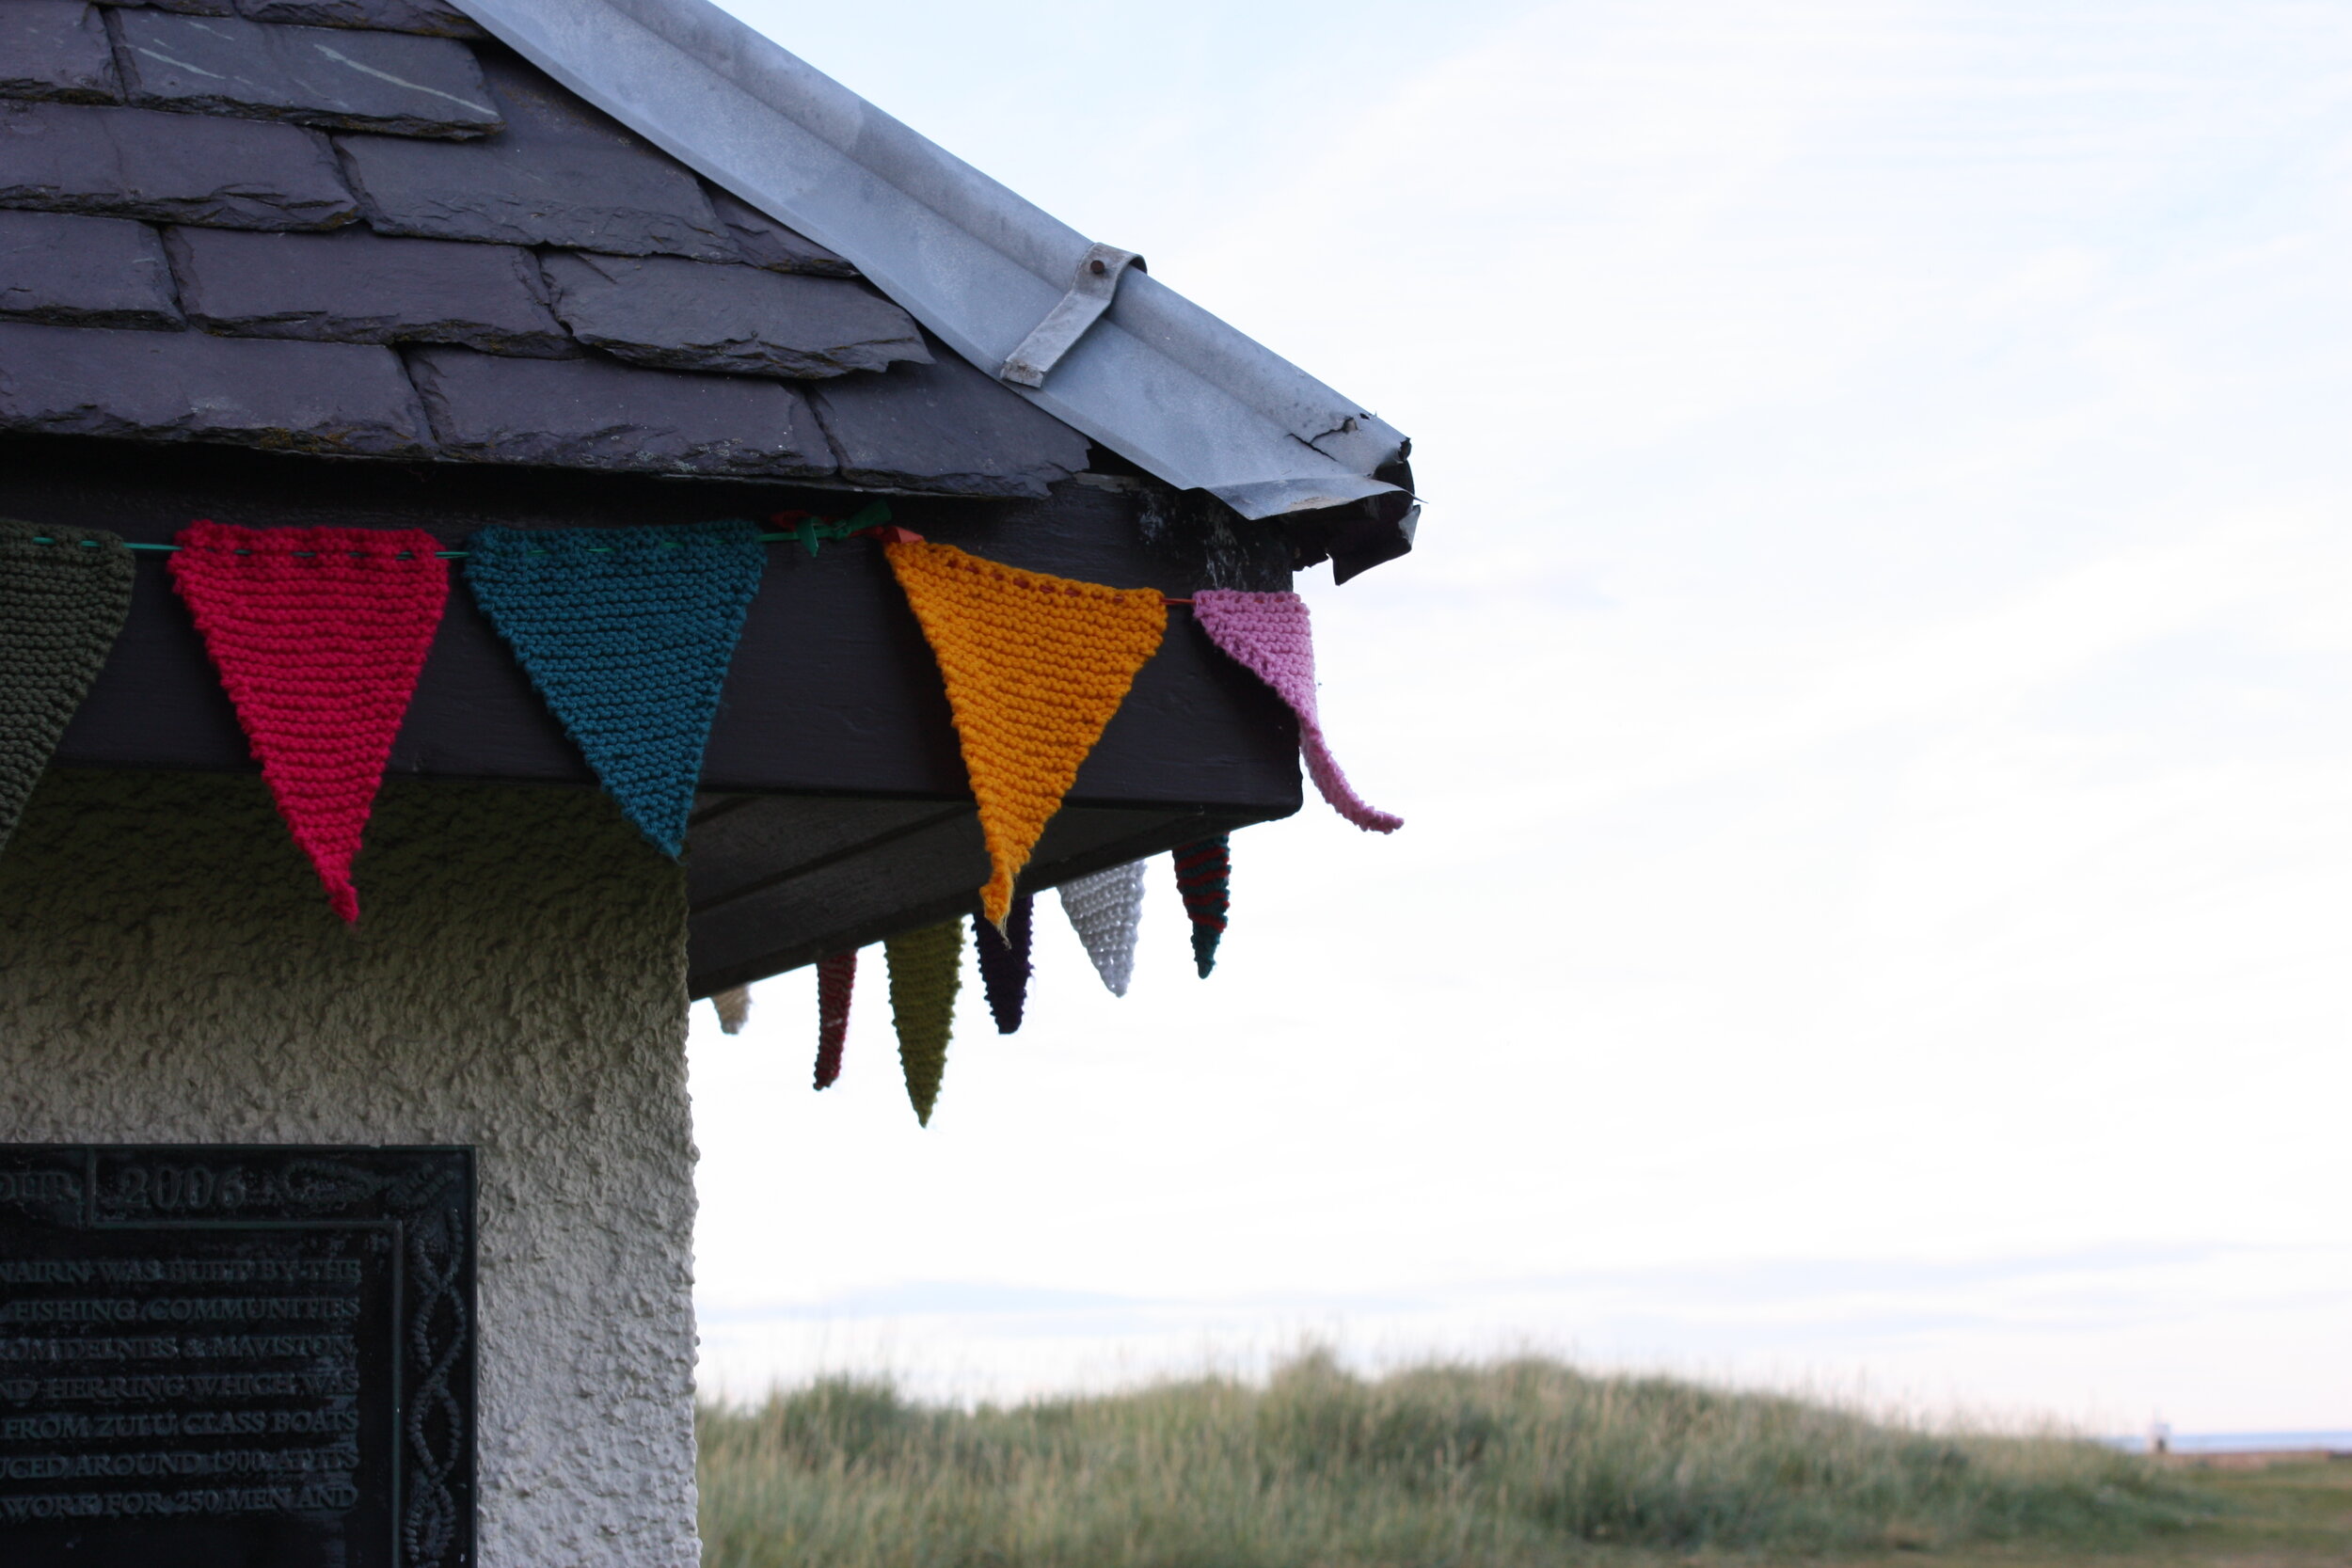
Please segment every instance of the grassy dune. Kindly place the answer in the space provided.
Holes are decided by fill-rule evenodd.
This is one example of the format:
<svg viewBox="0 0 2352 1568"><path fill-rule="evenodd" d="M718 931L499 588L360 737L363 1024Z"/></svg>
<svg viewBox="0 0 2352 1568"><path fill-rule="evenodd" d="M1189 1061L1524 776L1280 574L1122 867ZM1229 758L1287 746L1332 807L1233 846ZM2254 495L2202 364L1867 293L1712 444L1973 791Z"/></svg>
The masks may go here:
<svg viewBox="0 0 2352 1568"><path fill-rule="evenodd" d="M2090 1444L2059 1439L1939 1434L1786 1398L1728 1392L1660 1378L1593 1377L1547 1360L1430 1367L1363 1380L1311 1354L1260 1385L1222 1380L1174 1383L1123 1394L964 1411L911 1404L884 1381L832 1380L776 1397L758 1409L706 1411L701 1426L705 1568L1523 1568L1565 1562L1708 1561L1740 1556L1866 1558L1952 1551L2018 1562L2080 1553L2165 1556L2212 1531L2233 1506L2212 1488Z"/></svg>

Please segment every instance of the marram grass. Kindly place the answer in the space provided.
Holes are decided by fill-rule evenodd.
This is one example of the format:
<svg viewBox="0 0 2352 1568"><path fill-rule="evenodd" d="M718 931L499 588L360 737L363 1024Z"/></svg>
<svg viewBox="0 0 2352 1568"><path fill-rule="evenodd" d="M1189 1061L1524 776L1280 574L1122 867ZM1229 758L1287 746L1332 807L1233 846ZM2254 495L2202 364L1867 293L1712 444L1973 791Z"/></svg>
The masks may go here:
<svg viewBox="0 0 2352 1568"><path fill-rule="evenodd" d="M912 1404L884 1380L828 1379L745 1410L705 1409L700 1422L704 1568L1500 1568L1690 1555L1785 1557L2008 1543L2094 1551L2127 1548L2210 1517L2203 1497L2129 1455L2066 1438L1939 1434L1787 1397L1728 1392L1661 1378L1590 1376L1549 1360L1426 1367L1365 1380L1311 1353L1260 1385L1218 1379L968 1411Z"/></svg>

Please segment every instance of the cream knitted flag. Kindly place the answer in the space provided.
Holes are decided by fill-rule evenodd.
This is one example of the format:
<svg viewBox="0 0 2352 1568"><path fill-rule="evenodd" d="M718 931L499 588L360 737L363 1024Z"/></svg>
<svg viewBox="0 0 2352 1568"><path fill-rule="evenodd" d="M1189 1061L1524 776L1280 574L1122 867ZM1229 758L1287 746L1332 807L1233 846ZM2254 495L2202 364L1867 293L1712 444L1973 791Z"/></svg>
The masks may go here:
<svg viewBox="0 0 2352 1568"><path fill-rule="evenodd" d="M1062 906L1105 986L1114 995L1124 996L1131 979L1144 886L1145 862L1139 861L1063 883L1058 890Z"/></svg>

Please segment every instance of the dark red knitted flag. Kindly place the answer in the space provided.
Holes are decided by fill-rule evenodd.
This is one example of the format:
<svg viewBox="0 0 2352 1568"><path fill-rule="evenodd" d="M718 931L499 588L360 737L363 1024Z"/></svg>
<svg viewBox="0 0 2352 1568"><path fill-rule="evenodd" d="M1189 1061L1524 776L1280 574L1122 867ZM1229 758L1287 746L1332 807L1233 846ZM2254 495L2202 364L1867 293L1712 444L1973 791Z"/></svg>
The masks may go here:
<svg viewBox="0 0 2352 1568"><path fill-rule="evenodd" d="M857 954L853 951L821 958L818 963L819 1045L815 1072L815 1087L820 1091L837 1081L841 1069L856 967Z"/></svg>
<svg viewBox="0 0 2352 1568"><path fill-rule="evenodd" d="M1219 942L1229 920L1231 863L1229 835L1220 835L1176 847L1172 857L1183 903L1191 925L1191 939L1198 974L1204 979L1212 973Z"/></svg>
<svg viewBox="0 0 2352 1568"><path fill-rule="evenodd" d="M1031 975L1032 898L1025 894L1014 900L1001 936L985 919L974 922L978 965L982 975L987 1001L1000 1034L1014 1034L1022 1023L1027 985Z"/></svg>
<svg viewBox="0 0 2352 1568"><path fill-rule="evenodd" d="M327 889L333 907L347 922L358 918L351 870L390 750L444 609L449 575L436 538L423 531L322 528L254 530L199 520L179 533L170 569L175 587L188 606L283 818Z"/></svg>

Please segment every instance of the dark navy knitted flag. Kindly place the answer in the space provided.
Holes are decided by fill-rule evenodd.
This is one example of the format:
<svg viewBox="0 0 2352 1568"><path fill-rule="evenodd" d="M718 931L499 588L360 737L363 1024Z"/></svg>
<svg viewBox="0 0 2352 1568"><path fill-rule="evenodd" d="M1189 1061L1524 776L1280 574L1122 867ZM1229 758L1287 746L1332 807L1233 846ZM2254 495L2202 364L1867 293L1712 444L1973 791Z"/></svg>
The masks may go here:
<svg viewBox="0 0 2352 1568"><path fill-rule="evenodd" d="M974 921L978 963L989 1006L1001 1035L1015 1033L1022 1024L1027 985L1031 974L1032 897L1024 895L1016 896L1008 916L1002 936L984 918Z"/></svg>
<svg viewBox="0 0 2352 1568"><path fill-rule="evenodd" d="M674 857L681 852L707 741L730 661L765 562L755 525L743 520L677 527L564 530L485 529L467 541L466 578L475 598L608 790L648 840Z"/></svg>

